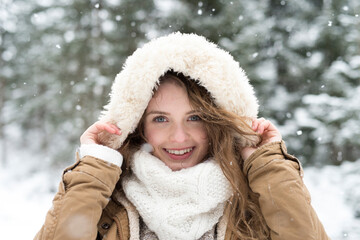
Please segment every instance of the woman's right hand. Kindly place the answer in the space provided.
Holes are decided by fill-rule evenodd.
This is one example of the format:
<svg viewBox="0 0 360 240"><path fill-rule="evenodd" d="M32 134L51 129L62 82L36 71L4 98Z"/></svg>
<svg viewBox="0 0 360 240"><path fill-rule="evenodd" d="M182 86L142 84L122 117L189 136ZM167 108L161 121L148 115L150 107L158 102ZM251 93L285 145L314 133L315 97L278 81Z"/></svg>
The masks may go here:
<svg viewBox="0 0 360 240"><path fill-rule="evenodd" d="M100 144L99 140L98 139L98 134L104 131L105 131L111 134L121 135L121 131L116 125L100 121L97 121L92 125L81 135L80 139L80 143L83 144Z"/></svg>

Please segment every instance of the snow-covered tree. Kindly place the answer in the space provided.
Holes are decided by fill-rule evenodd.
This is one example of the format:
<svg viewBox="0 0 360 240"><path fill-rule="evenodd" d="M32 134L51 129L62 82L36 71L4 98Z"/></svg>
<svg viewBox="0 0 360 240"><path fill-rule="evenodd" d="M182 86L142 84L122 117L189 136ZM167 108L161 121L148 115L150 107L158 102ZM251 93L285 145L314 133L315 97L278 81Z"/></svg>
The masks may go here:
<svg viewBox="0 0 360 240"><path fill-rule="evenodd" d="M6 112L7 125L0 128L5 130L11 122L21 129L21 136L13 136L22 147L28 147L48 155L52 164L57 162L72 161L74 150L78 143L79 136L91 123L95 121L107 100L111 84L116 75L120 70L125 58L135 50L140 43L144 41L146 30L145 25L151 22L153 7L152 1L85 1L70 2L66 0L52 1L33 0L29 1L14 1L8 0L8 7L2 9L9 17L3 20L2 41L1 48L7 49L2 55L2 76L5 81L8 96L4 105L10 110Z"/></svg>

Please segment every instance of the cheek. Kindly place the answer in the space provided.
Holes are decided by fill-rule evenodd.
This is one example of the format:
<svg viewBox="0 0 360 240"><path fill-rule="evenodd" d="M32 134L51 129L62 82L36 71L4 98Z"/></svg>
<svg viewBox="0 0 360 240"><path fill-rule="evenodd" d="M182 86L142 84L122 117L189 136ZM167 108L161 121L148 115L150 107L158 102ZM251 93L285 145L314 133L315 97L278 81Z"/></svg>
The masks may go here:
<svg viewBox="0 0 360 240"><path fill-rule="evenodd" d="M202 133L200 137L200 139L204 142L208 142L209 138L208 140L208 136L207 133Z"/></svg>
<svg viewBox="0 0 360 240"><path fill-rule="evenodd" d="M161 143L162 136L160 131L150 127L146 128L144 130L145 139L146 138L148 143L152 145L154 147Z"/></svg>
<svg viewBox="0 0 360 240"><path fill-rule="evenodd" d="M206 145L207 147L209 140L208 135L206 131L202 129L198 129L195 131L193 131L193 135L192 135L195 140L200 144L204 146Z"/></svg>
<svg viewBox="0 0 360 240"><path fill-rule="evenodd" d="M198 129L198 133L199 139L202 139L200 140L204 141L208 142L208 135L206 130L205 127L202 127Z"/></svg>

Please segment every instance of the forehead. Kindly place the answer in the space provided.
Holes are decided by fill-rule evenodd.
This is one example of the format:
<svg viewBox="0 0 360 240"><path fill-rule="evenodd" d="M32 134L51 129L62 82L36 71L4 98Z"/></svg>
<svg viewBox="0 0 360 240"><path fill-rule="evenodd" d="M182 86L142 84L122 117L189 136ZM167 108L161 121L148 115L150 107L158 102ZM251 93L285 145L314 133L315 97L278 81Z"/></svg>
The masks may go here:
<svg viewBox="0 0 360 240"><path fill-rule="evenodd" d="M177 84L177 81L163 81L159 86L157 90L154 94L148 105L147 110L149 109L153 110L153 108L174 108L174 107L178 108L185 105L190 105L188 96L185 87L181 86L182 85Z"/></svg>

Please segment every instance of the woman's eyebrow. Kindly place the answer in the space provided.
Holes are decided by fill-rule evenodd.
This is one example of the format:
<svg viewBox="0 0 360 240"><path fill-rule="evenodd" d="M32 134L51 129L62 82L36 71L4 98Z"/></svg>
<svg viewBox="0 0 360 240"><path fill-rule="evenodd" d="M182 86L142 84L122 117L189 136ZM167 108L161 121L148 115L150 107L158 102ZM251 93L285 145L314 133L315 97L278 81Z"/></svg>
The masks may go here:
<svg viewBox="0 0 360 240"><path fill-rule="evenodd" d="M152 110L154 111L151 111L145 114L145 116L153 114L166 115L171 115L167 112L161 111ZM191 114L198 113L200 112L196 110L192 110L186 113L187 114Z"/></svg>
<svg viewBox="0 0 360 240"><path fill-rule="evenodd" d="M169 113L161 111L151 111L147 113L146 112L146 116L152 114L167 115L169 115Z"/></svg>
<svg viewBox="0 0 360 240"><path fill-rule="evenodd" d="M186 113L187 114L194 114L194 113L198 114L200 112L196 110L192 110Z"/></svg>

